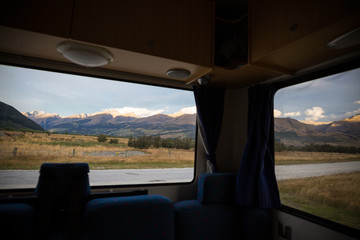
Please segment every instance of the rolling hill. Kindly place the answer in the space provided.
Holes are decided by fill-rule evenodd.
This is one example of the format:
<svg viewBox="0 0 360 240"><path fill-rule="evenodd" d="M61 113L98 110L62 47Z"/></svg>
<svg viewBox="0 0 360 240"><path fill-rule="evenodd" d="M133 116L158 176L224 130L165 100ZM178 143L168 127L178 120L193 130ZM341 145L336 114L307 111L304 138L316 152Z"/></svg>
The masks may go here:
<svg viewBox="0 0 360 240"><path fill-rule="evenodd" d="M310 144L325 144L348 146L360 146L360 121L358 121L359 117L354 116L352 120L346 119L339 121L335 121L328 124L318 125L306 124L294 119L290 118L275 118L274 130L275 132L275 140L279 142L286 144L284 145L302 146Z"/></svg>
<svg viewBox="0 0 360 240"><path fill-rule="evenodd" d="M0 129L19 130L27 129L28 130L36 130L43 131L44 129L35 122L32 120L26 117L21 113L13 107L9 105L2 102L0 102Z"/></svg>

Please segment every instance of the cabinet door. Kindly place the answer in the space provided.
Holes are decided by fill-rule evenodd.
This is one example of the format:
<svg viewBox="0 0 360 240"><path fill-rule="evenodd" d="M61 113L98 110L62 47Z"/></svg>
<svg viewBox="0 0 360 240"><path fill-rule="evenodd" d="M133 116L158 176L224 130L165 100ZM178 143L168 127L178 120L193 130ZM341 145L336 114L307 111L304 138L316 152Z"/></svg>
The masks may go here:
<svg viewBox="0 0 360 240"><path fill-rule="evenodd" d="M74 19L72 29L72 38L74 39L131 51L207 66L212 66L212 45L213 23L213 2L208 0L122 0L76 0L74 11Z"/></svg>
<svg viewBox="0 0 360 240"><path fill-rule="evenodd" d="M360 9L358 0L297 0L293 1L283 0L277 0L275 5L273 1L255 0L250 0L251 47L252 61L256 61L274 51L309 35L323 28L341 20L351 15L358 13Z"/></svg>
<svg viewBox="0 0 360 240"><path fill-rule="evenodd" d="M0 25L16 28L37 32L63 37L69 37L70 35L71 18L72 14L73 0L38 0L34 1L26 0L1 0L0 15Z"/></svg>

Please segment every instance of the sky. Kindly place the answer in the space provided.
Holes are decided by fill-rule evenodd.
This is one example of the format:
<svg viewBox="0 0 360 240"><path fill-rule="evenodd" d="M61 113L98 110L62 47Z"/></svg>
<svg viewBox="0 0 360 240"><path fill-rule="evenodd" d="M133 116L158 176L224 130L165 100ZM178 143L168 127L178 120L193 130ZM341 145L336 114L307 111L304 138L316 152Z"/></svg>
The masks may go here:
<svg viewBox="0 0 360 240"><path fill-rule="evenodd" d="M301 121L324 122L331 122L348 118L360 113L360 69L355 69L349 71L296 85L281 89L275 94L274 103L274 116L283 118L290 117Z"/></svg>
<svg viewBox="0 0 360 240"><path fill-rule="evenodd" d="M116 109L122 114L133 113L140 117L145 117L160 113L167 114L173 114L180 111L184 113L196 113L195 103L192 91L188 91L109 80L35 70L0 65L0 101L12 106L21 112L40 111L48 113L56 113L63 117L84 113L91 114L107 110ZM360 68L350 71L281 89L275 94L274 105L274 117L291 117L300 121L329 122L343 119L360 113Z"/></svg>
<svg viewBox="0 0 360 240"><path fill-rule="evenodd" d="M180 111L184 113L196 113L195 103L192 91L181 90L137 84L73 75L57 73L0 65L0 101L15 107L19 112L42 111L48 113L56 113L63 117L84 113L90 114L112 109L117 109L121 114L134 113L140 117L145 117L160 113L167 114L173 114Z"/></svg>

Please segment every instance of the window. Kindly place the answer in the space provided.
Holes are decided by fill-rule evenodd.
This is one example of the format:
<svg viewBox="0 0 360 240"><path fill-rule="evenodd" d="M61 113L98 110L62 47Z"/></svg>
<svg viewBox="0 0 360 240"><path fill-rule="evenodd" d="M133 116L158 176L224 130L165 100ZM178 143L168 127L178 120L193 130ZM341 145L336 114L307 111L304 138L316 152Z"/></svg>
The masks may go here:
<svg viewBox="0 0 360 240"><path fill-rule="evenodd" d="M282 204L360 230L360 80L360 68L281 89L276 93L274 102L275 130L275 168Z"/></svg>
<svg viewBox="0 0 360 240"><path fill-rule="evenodd" d="M88 162L90 167L90 185L147 184L154 183L189 182L193 180L196 136L196 108L192 91L117 81L16 67L0 65L0 189L21 188L32 188L36 186L39 170L42 163L47 162L63 163L68 162Z"/></svg>

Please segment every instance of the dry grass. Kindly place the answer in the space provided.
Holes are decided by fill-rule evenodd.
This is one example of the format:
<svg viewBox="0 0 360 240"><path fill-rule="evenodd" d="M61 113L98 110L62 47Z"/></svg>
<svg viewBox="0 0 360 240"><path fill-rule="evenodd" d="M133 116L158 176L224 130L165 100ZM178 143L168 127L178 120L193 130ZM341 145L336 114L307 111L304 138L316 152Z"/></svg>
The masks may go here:
<svg viewBox="0 0 360 240"><path fill-rule="evenodd" d="M360 172L350 173L300 179L294 179L278 181L281 199L283 204L302 210L306 212L350 226L354 228L360 229Z"/></svg>
<svg viewBox="0 0 360 240"><path fill-rule="evenodd" d="M0 169L39 169L41 164L45 162L55 162L59 163L76 162L88 162L92 169L111 169L134 168L157 168L180 167L194 167L194 150L168 149L152 149L140 150L147 154L136 156L125 156L121 153L128 151L139 151L139 149L135 149L127 147L128 138L118 138L120 144L98 143L96 136L69 135L61 134L31 133L11 132L6 132L5 136L0 136ZM113 152L115 156L91 156L88 154L96 152ZM16 156L13 154L16 147Z"/></svg>
<svg viewBox="0 0 360 240"><path fill-rule="evenodd" d="M338 153L316 152L299 152L295 151L291 152L285 151L287 152L276 152L275 155L275 164L278 165L299 164L322 163L342 162L349 161L360 161L360 154L352 154Z"/></svg>

